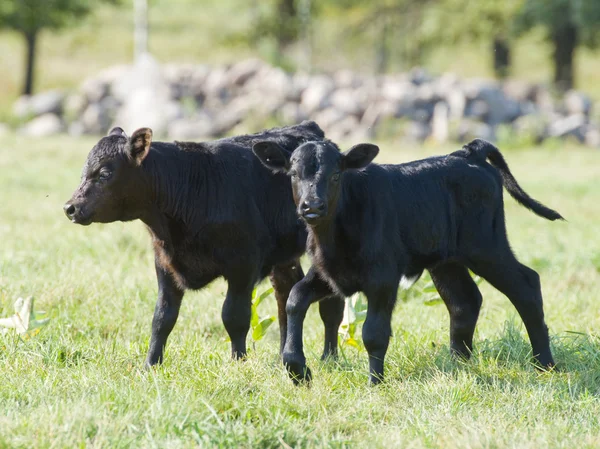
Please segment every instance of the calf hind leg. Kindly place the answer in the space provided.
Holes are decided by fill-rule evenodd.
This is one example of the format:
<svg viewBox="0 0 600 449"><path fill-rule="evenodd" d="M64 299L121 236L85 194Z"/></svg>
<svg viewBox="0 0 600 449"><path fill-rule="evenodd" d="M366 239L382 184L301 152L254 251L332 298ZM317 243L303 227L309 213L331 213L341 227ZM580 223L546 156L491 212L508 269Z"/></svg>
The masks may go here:
<svg viewBox="0 0 600 449"><path fill-rule="evenodd" d="M510 248L506 248L496 253L488 252L485 256L474 259L471 269L508 297L517 310L523 321L527 330L533 351L533 355L540 365L549 368L554 366L554 361L550 350L548 330L544 319L543 304L540 281L538 273L517 261Z"/></svg>
<svg viewBox="0 0 600 449"><path fill-rule="evenodd" d="M277 303L278 313L278 319L280 334L280 355L285 345L287 330L287 323L286 304L292 287L304 277L302 268L298 260L288 264L274 266L270 275L270 279L273 287Z"/></svg>
<svg viewBox="0 0 600 449"><path fill-rule="evenodd" d="M253 286L253 282L249 281L236 281L228 279L228 288L222 311L222 320L231 340L232 356L233 359L239 359L246 356L246 338L250 327L251 311L251 299Z"/></svg>
<svg viewBox="0 0 600 449"><path fill-rule="evenodd" d="M325 331L324 348L322 356L322 360L329 358L337 358L338 338L338 333L339 327L343 319L345 300L341 297L336 296L322 300L319 304L319 310L321 318L324 324Z"/></svg>
<svg viewBox="0 0 600 449"><path fill-rule="evenodd" d="M365 292L367 296L368 302L367 316L362 331L362 338L369 357L369 364L370 380L371 384L378 384L383 380L384 374L384 360L388 348L391 335L391 320L393 308L396 300L397 288L381 288L374 292Z"/></svg>
<svg viewBox="0 0 600 449"><path fill-rule="evenodd" d="M472 352L473 336L481 307L482 299L481 293L469 273L466 267L456 263L447 263L430 270L431 277L448 310L450 317L450 347L453 354L468 359Z"/></svg>

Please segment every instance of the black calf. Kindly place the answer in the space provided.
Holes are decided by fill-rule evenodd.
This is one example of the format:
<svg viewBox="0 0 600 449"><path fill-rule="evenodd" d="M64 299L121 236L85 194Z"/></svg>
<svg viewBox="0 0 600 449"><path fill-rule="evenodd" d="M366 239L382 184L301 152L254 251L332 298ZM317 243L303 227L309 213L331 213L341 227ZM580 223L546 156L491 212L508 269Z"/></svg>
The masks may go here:
<svg viewBox="0 0 600 449"><path fill-rule="evenodd" d="M148 226L154 245L156 270L158 282L158 298L152 324L152 334L146 364L153 365L162 362L166 341L176 322L185 290L202 288L217 277L223 276L228 281L228 289L222 312L223 323L231 339L232 356L237 359L246 355L246 337L250 326L251 292L258 281L270 274L278 304L282 351L287 331L285 304L292 286L304 276L298 260L305 250L307 232L304 224L296 215L289 182L285 176L272 174L250 152L251 145L264 139L275 141L290 152L303 142L323 139L323 131L313 122L305 122L299 125L204 143L170 143L152 142L152 131L146 128L136 131L130 139L120 128L115 128L92 149L85 164L80 185L64 208L67 216L75 223L86 225L95 222L141 220ZM336 355L337 331L342 317L333 313L324 319L326 328L325 355ZM339 305L340 299L334 298L331 303ZM324 310L333 306L323 303Z"/></svg>
<svg viewBox="0 0 600 449"><path fill-rule="evenodd" d="M450 346L454 353L466 357L470 356L474 331L482 301L481 294L469 274L469 269L486 279L511 300L525 323L536 359L544 367L554 366L544 317L539 277L536 272L518 262L510 249L505 227L502 186L520 203L537 214L550 220L562 218L559 214L529 197L516 182L497 147L478 139L452 154L399 165L369 164L379 151L375 145L360 144L343 153L330 141L304 143L290 155L274 142L255 143L254 152L268 168L290 174L297 211L309 225L308 250L314 265L304 279L294 285L287 304L288 330L283 359L294 379L310 377L302 347L302 323L309 305L335 294L348 296L362 290L369 300L367 318L363 328L363 340L369 356L371 382L378 383L383 377L383 364L391 333L390 323L399 283L412 284L427 268L450 313Z"/></svg>

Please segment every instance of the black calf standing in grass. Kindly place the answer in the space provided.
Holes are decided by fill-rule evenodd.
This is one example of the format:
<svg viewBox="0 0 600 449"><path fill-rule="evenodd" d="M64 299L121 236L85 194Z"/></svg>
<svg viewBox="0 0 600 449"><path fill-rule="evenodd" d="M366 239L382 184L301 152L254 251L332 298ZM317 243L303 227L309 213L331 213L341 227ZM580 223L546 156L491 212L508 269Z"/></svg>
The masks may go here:
<svg viewBox="0 0 600 449"><path fill-rule="evenodd" d="M251 149L255 141L273 140L290 152L304 142L323 139L323 132L314 122L206 143L172 143L152 142L152 131L146 128L138 130L129 139L121 128L115 128L92 148L83 169L81 184L64 207L67 217L77 224L102 223L140 219L147 225L153 241L159 293L153 320L150 346L146 362L148 366L162 362L166 341L177 319L185 289L200 289L221 275L228 281L228 287L221 318L230 337L233 359L246 355L246 337L250 326L251 292L258 281L270 274L277 301L282 350L286 335L286 319L285 304L291 288L304 276L298 259L304 253L307 235L306 227L296 213L289 181L285 175L274 175L253 156ZM343 299L338 297L323 303L320 310L326 328L324 357L337 354L337 331L343 315Z"/></svg>
<svg viewBox="0 0 600 449"><path fill-rule="evenodd" d="M519 186L498 149L486 141L477 139L452 154L398 165L369 164L378 153L378 146L360 143L343 153L330 141L304 143L290 155L275 142L262 142L254 145L254 152L272 171L289 173L298 212L309 226L308 249L313 265L306 277L294 286L287 303L288 333L282 358L293 379L310 379L302 344L303 320L310 304L338 294L348 296L358 291L364 292L368 299L368 312L363 328L363 340L369 356L371 383L377 383L383 379L384 361L391 333L391 316L400 282L414 283L427 268L450 313L450 345L454 353L468 358L472 350L472 340L482 301L482 297L468 269L484 278L509 298L523 319L538 363L545 367L554 366L543 310L539 276L535 271L518 262L511 250L506 234L502 189L503 185L517 201L537 214L550 220L562 219L559 214L529 197Z"/></svg>

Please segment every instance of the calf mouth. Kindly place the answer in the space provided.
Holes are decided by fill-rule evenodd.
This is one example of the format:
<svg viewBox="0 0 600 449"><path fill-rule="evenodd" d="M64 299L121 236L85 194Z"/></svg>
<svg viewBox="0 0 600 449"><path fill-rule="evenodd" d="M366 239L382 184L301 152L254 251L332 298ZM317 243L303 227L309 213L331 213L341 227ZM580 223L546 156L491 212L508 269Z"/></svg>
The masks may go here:
<svg viewBox="0 0 600 449"><path fill-rule="evenodd" d="M325 216L322 214L314 212L307 212L302 214L302 217L305 222L310 225L314 225L317 224L322 221Z"/></svg>

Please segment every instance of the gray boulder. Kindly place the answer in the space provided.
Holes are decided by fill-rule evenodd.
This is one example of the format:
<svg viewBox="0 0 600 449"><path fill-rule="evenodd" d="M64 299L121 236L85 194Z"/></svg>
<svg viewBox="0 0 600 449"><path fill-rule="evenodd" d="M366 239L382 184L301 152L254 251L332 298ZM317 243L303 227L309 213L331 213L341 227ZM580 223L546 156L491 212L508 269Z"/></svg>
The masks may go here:
<svg viewBox="0 0 600 449"><path fill-rule="evenodd" d="M18 131L22 134L31 137L43 137L57 134L63 131L64 127L62 121L56 114L51 113L47 113L39 116L30 121Z"/></svg>
<svg viewBox="0 0 600 449"><path fill-rule="evenodd" d="M29 96L21 96L15 103L13 107L13 112L15 116L19 118L36 117L48 113L61 115L65 96L64 92L57 90L52 90Z"/></svg>

